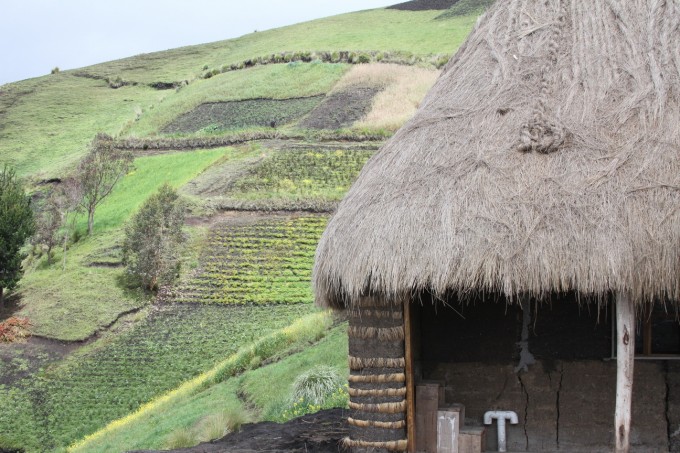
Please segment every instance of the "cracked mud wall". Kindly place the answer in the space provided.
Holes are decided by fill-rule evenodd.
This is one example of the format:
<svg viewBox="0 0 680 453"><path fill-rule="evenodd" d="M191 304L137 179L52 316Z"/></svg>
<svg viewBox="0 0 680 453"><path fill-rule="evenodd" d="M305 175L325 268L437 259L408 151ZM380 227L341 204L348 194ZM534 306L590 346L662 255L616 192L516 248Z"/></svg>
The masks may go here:
<svg viewBox="0 0 680 453"><path fill-rule="evenodd" d="M614 361L560 361L552 364L556 368L548 369L540 361L526 372L516 374L512 363L505 365L481 363L438 364L429 369L428 378L446 381L446 402L464 403L466 412L466 423L481 425L484 412L491 410L512 410L518 413L519 425L506 425L507 433L508 451L528 451L609 452L613 443L613 426L615 398L616 365ZM635 452L657 452L668 451L667 425L665 412L666 380L663 364L650 362L636 362L631 441ZM495 424L487 432L487 448L492 451L497 450L496 429ZM676 426L680 421L677 400L673 403Z"/></svg>
<svg viewBox="0 0 680 453"><path fill-rule="evenodd" d="M579 307L571 299L541 307L532 315L529 347L537 361L525 372L514 372L520 358L517 343L521 340L522 312L519 307L496 303L434 308L426 303L422 304L420 329L423 378L446 381L446 403L464 403L467 424L482 424L484 413L489 410L514 410L519 418L519 425L507 425L508 451L573 452L609 452L613 443L613 433L616 384L616 361L611 359L611 326L606 307ZM636 361L631 439L633 452L646 452L680 451L680 363ZM487 429L487 447L491 452L497 449L496 424Z"/></svg>
<svg viewBox="0 0 680 453"><path fill-rule="evenodd" d="M680 361L667 362L666 375L667 390L666 403L666 411L668 427L669 443L670 452L680 452Z"/></svg>

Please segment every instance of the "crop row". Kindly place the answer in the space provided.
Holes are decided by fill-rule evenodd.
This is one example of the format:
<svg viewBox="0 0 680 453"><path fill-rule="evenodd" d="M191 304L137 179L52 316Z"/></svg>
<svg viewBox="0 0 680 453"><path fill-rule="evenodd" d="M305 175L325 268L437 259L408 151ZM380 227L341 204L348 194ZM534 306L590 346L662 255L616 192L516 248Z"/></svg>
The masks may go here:
<svg viewBox="0 0 680 453"><path fill-rule="evenodd" d="M193 276L178 287L176 301L229 304L252 304L275 303L283 304L310 303L313 299L311 289L311 274L316 246L327 221L325 216L306 215L302 217L267 219L248 225L235 225L225 224L215 227L208 238L201 260L201 267Z"/></svg>
<svg viewBox="0 0 680 453"><path fill-rule="evenodd" d="M313 194L327 189L345 192L356 178L361 169L374 152L373 150L283 150L272 154L257 165L246 175L234 183L233 190L235 196L248 192L276 191L292 193L296 193L302 196Z"/></svg>
<svg viewBox="0 0 680 453"><path fill-rule="evenodd" d="M50 367L19 382L11 388L0 386L0 431L11 444L24 446L27 451L46 451L63 447L136 409L141 405L211 367L215 362L236 352L239 348L291 323L295 319L310 312L309 305L246 307L234 307L187 304L163 305L133 328L114 337L102 339L87 352L74 355L57 366Z"/></svg>

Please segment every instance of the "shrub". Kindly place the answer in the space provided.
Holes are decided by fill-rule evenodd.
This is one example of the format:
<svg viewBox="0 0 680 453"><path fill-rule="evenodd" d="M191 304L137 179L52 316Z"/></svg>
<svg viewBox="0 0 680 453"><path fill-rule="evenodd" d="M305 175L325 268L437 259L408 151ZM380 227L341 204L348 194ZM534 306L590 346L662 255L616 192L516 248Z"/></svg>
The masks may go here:
<svg viewBox="0 0 680 453"><path fill-rule="evenodd" d="M369 63L371 62L371 58L368 54L362 53L357 58L356 62L360 64L364 64Z"/></svg>
<svg viewBox="0 0 680 453"><path fill-rule="evenodd" d="M182 230L186 208L179 198L177 192L166 183L159 190L148 199L125 227L125 236L123 246L123 254L128 273L139 280L143 288L150 290L156 290L159 286L171 282L179 271L179 248L186 241Z"/></svg>
<svg viewBox="0 0 680 453"><path fill-rule="evenodd" d="M328 396L344 384L344 380L339 371L332 367L324 365L319 365L298 376L293 384L292 400L310 403L314 405L321 405Z"/></svg>
<svg viewBox="0 0 680 453"><path fill-rule="evenodd" d="M60 72L60 68L59 67L55 67L51 70L51 74L58 74Z"/></svg>

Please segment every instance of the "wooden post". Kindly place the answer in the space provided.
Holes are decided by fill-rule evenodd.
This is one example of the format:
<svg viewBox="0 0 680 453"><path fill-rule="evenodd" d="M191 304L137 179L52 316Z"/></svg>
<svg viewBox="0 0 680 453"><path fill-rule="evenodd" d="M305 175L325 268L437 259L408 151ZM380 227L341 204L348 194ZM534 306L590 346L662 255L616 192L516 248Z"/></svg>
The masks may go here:
<svg viewBox="0 0 680 453"><path fill-rule="evenodd" d="M633 299L629 293L617 293L616 298L617 340L617 376L615 420L616 453L628 453L630 446L629 438L631 419L631 409L634 365L635 347L635 307Z"/></svg>
<svg viewBox="0 0 680 453"><path fill-rule="evenodd" d="M411 306L410 297L404 296L403 307L405 343L405 354L406 396L407 408L406 412L407 434L407 452L414 453L416 444L415 423L415 403L414 370L412 344Z"/></svg>

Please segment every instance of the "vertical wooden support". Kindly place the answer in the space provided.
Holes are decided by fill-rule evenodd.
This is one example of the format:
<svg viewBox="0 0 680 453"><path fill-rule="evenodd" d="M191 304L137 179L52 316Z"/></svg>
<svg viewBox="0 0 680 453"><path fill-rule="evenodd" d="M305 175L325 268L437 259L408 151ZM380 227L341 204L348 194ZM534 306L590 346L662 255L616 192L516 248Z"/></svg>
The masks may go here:
<svg viewBox="0 0 680 453"><path fill-rule="evenodd" d="M411 320L411 302L409 297L405 296L403 303L404 328L405 340L405 363L406 385L407 390L406 395L407 408L406 412L407 434L407 451L410 453L415 453L416 438L415 429L415 402L414 371L413 354L412 347L413 343L412 334L413 332Z"/></svg>
<svg viewBox="0 0 680 453"><path fill-rule="evenodd" d="M644 355L652 355L652 309L651 305L648 309L643 312L643 342L642 347Z"/></svg>
<svg viewBox="0 0 680 453"><path fill-rule="evenodd" d="M617 330L617 376L615 420L616 453L628 453L630 446L629 438L631 419L631 409L634 365L635 347L635 308L633 299L629 293L617 293L616 308Z"/></svg>

